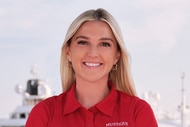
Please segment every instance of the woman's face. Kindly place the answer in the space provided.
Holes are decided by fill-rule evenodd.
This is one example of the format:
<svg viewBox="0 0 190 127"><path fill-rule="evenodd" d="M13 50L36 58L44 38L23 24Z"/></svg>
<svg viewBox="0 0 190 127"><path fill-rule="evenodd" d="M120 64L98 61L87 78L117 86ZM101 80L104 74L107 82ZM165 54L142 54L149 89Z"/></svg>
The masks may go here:
<svg viewBox="0 0 190 127"><path fill-rule="evenodd" d="M115 38L108 24L102 21L88 21L84 23L83 23L78 30L74 35L71 40L71 44L70 45L67 49L67 55L68 59L72 64L73 68L75 72L76 80L87 81L93 82L96 81L104 80L108 80L109 73L111 70L114 64L116 64L120 56L120 54L117 48L117 43Z"/></svg>

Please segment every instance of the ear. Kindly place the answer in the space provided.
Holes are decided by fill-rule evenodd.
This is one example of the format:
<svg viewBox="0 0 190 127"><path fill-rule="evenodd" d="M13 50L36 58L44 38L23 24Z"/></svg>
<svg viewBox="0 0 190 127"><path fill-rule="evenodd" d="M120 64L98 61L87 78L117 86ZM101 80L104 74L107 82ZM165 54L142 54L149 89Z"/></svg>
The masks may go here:
<svg viewBox="0 0 190 127"><path fill-rule="evenodd" d="M67 46L66 51L66 55L69 62L71 62L71 58L70 47Z"/></svg>
<svg viewBox="0 0 190 127"><path fill-rule="evenodd" d="M118 50L114 59L114 64L116 64L120 58L120 52Z"/></svg>

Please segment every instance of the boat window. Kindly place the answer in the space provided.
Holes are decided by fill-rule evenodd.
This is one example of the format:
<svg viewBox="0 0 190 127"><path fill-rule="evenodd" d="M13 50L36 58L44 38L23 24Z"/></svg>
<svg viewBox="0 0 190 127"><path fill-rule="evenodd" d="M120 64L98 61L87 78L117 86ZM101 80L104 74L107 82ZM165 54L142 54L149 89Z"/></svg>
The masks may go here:
<svg viewBox="0 0 190 127"><path fill-rule="evenodd" d="M26 117L25 113L21 113L20 116L20 118L26 118Z"/></svg>
<svg viewBox="0 0 190 127"><path fill-rule="evenodd" d="M26 91L31 95L38 95L38 87L39 83L38 85L38 80L28 80L27 85L27 90Z"/></svg>

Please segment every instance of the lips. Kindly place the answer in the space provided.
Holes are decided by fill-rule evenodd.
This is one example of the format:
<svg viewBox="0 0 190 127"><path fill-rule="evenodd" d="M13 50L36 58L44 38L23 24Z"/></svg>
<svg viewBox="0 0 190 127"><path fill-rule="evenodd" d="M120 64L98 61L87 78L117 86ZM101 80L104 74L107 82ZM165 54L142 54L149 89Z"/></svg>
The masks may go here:
<svg viewBox="0 0 190 127"><path fill-rule="evenodd" d="M87 62L83 62L84 65L91 67L97 67L102 65L102 63L95 63Z"/></svg>

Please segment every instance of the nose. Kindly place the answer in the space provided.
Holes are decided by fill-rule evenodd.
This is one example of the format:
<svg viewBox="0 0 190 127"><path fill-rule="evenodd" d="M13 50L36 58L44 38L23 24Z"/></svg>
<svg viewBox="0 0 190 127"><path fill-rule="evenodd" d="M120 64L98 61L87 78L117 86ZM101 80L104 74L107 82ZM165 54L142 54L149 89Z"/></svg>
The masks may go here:
<svg viewBox="0 0 190 127"><path fill-rule="evenodd" d="M94 46L91 45L88 51L88 56L91 57L97 57L99 54L98 47Z"/></svg>

